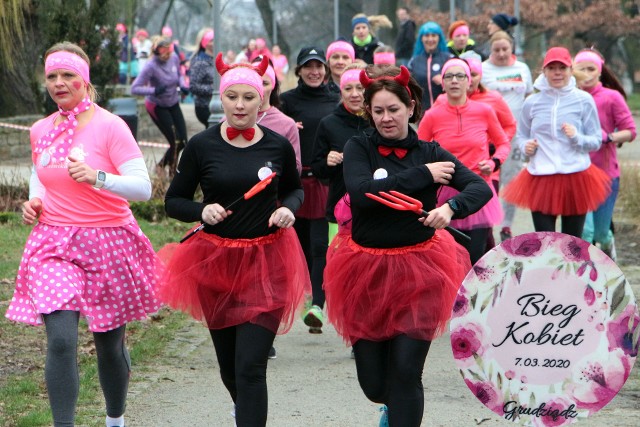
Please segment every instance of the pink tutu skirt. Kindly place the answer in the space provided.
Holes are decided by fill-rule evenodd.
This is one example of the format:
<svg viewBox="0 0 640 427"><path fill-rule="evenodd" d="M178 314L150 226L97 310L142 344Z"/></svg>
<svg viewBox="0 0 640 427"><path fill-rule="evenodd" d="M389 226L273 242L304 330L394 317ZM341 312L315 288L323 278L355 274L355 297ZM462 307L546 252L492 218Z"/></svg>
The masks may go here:
<svg viewBox="0 0 640 427"><path fill-rule="evenodd" d="M182 244L173 243L162 248L159 253L160 257L167 262L166 272L158 291L161 300L172 307L186 312L206 324L209 329L221 329L248 322L260 325L276 333L286 333L291 327L298 308L303 300L304 295L310 293L310 281L305 259L294 229L282 229L270 235L253 239L228 239L204 232L200 232Z"/></svg>
<svg viewBox="0 0 640 427"><path fill-rule="evenodd" d="M89 329L93 332L103 332L115 329L134 320L142 320L159 309L161 304L155 297L154 288L162 272L162 266L148 239L142 232L136 222L118 227L94 227L54 226L40 223L35 226L27 240L17 275L15 292L5 316L10 320L35 325L43 324L42 314L48 314L58 310L78 311L87 321Z"/></svg>
<svg viewBox="0 0 640 427"><path fill-rule="evenodd" d="M324 274L324 288L326 293L328 318L349 346L360 339L379 341L387 340L401 334L417 339L430 341L441 335L445 330L458 289L471 267L467 251L453 240L450 234L443 230L437 230L433 238L414 246L386 249L365 248L355 243L348 234L338 234L331 244Z"/></svg>
<svg viewBox="0 0 640 427"><path fill-rule="evenodd" d="M598 208L608 196L611 190L611 179L604 171L592 164L589 168L583 171L569 174L537 175L530 174L528 170L524 169L506 186L502 193L503 198L508 202L535 212L540 212L544 214L560 216L583 215Z"/></svg>
<svg viewBox="0 0 640 427"><path fill-rule="evenodd" d="M462 219L455 219L450 221L450 226L460 230L471 230L481 228L489 228L501 223L503 218L503 213L501 205L492 183L488 183L494 196L477 212ZM442 186L438 196L437 206L441 206L448 200L460 193L455 189L448 186Z"/></svg>

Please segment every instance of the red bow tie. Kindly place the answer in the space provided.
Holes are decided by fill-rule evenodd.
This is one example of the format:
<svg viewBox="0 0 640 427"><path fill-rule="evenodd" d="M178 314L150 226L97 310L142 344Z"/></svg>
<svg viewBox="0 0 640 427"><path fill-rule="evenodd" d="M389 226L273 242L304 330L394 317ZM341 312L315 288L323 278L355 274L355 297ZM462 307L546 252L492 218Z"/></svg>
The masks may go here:
<svg viewBox="0 0 640 427"><path fill-rule="evenodd" d="M242 130L234 128L229 126L226 130L226 133L229 140L232 140L236 138L240 135L242 135L244 139L248 141L252 140L255 134L255 130L253 127L246 129Z"/></svg>
<svg viewBox="0 0 640 427"><path fill-rule="evenodd" d="M378 145L378 151L382 156L386 157L393 153L400 159L404 158L407 154L408 150L404 148L396 148L385 146L380 145L379 147Z"/></svg>

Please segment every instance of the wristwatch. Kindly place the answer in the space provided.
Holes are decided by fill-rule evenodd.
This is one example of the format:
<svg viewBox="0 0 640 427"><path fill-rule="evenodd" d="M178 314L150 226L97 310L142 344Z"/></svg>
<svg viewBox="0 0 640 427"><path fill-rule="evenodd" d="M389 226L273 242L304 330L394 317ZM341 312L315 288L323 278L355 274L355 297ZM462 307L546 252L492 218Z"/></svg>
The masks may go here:
<svg viewBox="0 0 640 427"><path fill-rule="evenodd" d="M453 198L446 201L446 202L450 207L453 212L455 217L461 210L460 204Z"/></svg>
<svg viewBox="0 0 640 427"><path fill-rule="evenodd" d="M93 187L98 189L102 188L105 184L106 178L106 172L99 170L95 171L97 172L96 181Z"/></svg>

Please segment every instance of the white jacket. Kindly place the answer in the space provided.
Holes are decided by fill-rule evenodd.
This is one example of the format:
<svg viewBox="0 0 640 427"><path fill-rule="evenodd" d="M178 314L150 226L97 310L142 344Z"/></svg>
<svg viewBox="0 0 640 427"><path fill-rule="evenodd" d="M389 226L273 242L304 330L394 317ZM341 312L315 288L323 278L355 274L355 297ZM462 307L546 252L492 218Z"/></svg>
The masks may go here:
<svg viewBox="0 0 640 427"><path fill-rule="evenodd" d="M560 89L555 89L549 85L544 75L540 75L534 83L534 87L540 91L528 97L525 101L518 122L516 137L516 143L522 152L527 141L536 139L539 145L536 153L530 157L527 169L533 175L565 174L579 172L587 169L592 164L588 152L598 150L601 144L601 129L596 106L592 96L576 87L575 79L571 77L568 85ZM572 138L568 138L560 129L565 122L576 127L578 133Z"/></svg>

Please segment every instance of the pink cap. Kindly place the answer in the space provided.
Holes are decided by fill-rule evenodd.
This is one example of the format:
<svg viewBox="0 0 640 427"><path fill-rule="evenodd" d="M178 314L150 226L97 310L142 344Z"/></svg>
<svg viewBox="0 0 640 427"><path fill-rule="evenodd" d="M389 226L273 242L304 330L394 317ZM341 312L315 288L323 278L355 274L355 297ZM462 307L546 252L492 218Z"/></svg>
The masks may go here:
<svg viewBox="0 0 640 427"><path fill-rule="evenodd" d="M578 53L574 59L574 63L578 63L588 61L594 63L600 72L602 72L602 66L604 65L604 61L602 57L595 52L586 50Z"/></svg>
<svg viewBox="0 0 640 427"><path fill-rule="evenodd" d="M266 70L265 73L270 79L273 85L275 85L276 81L277 81L275 72L274 68L270 65L269 65Z"/></svg>
<svg viewBox="0 0 640 427"><path fill-rule="evenodd" d="M572 58L567 48L561 47L553 47L548 50L545 56L543 64L543 68L548 66L551 62L559 62L568 67L572 67Z"/></svg>
<svg viewBox="0 0 640 427"><path fill-rule="evenodd" d="M142 29L138 30L136 33L137 38L142 36L148 38L149 36L148 32L146 30Z"/></svg>
<svg viewBox="0 0 640 427"><path fill-rule="evenodd" d="M207 44L213 40L214 38L214 31L212 30L206 31L202 38L201 42L201 46L202 48L206 48Z"/></svg>
<svg viewBox="0 0 640 427"><path fill-rule="evenodd" d="M442 68L442 76L444 77L445 74L447 70L453 66L458 66L462 67L464 71L467 76L469 81L471 81L471 75L470 68L468 64L468 63L463 60L456 58L452 58L445 62L445 63Z"/></svg>
<svg viewBox="0 0 640 427"><path fill-rule="evenodd" d="M115 29L117 30L115 31L123 32L123 33L127 31L126 26L122 23L117 23Z"/></svg>
<svg viewBox="0 0 640 427"><path fill-rule="evenodd" d="M173 32L172 31L171 27L167 26L164 26L162 29L161 34L166 37L172 37Z"/></svg>
<svg viewBox="0 0 640 427"><path fill-rule="evenodd" d="M360 75L361 69L355 68L357 69L351 69L344 71L340 78L340 89L343 89L347 84L352 83L360 83Z"/></svg>
<svg viewBox="0 0 640 427"><path fill-rule="evenodd" d="M394 52L376 52L378 53L374 53L374 64L386 64L395 65L396 61L395 54Z"/></svg>
<svg viewBox="0 0 640 427"><path fill-rule="evenodd" d="M45 62L45 73L47 74L52 71L62 69L71 71L80 76L86 83L90 83L89 74L89 65L83 58L73 53L65 51L57 51L47 55Z"/></svg>
<svg viewBox="0 0 640 427"><path fill-rule="evenodd" d="M331 55L337 51L342 51L347 53L350 57L353 62L355 59L355 51L353 47L350 43L340 40L332 43L328 46L326 54L326 58L329 59Z"/></svg>

